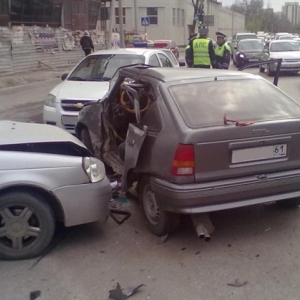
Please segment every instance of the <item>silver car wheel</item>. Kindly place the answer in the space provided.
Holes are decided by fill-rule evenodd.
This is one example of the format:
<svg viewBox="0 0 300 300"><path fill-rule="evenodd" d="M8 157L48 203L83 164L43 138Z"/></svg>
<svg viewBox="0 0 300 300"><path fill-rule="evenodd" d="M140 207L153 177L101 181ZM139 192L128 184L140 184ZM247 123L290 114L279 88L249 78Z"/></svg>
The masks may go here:
<svg viewBox="0 0 300 300"><path fill-rule="evenodd" d="M13 205L5 208L0 211L0 244L5 248L17 251L20 250L25 250L33 245L39 237L41 230L40 226L40 222L37 216L29 207L25 206L13 206Z"/></svg>
<svg viewBox="0 0 300 300"><path fill-rule="evenodd" d="M152 189L149 184L145 190L144 192L143 203L145 213L148 220L152 225L156 225L159 223L160 215L160 210L157 204L156 200L155 195Z"/></svg>

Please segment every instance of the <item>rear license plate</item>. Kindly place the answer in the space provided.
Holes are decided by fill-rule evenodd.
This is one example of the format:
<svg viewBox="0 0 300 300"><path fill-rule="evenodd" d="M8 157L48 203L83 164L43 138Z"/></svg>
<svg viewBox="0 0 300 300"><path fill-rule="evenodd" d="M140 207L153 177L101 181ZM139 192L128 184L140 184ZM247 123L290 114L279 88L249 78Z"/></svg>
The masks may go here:
<svg viewBox="0 0 300 300"><path fill-rule="evenodd" d="M65 125L76 125L78 118L77 116L62 116L62 124Z"/></svg>
<svg viewBox="0 0 300 300"><path fill-rule="evenodd" d="M260 60L258 59L249 59L249 62L258 62Z"/></svg>
<svg viewBox="0 0 300 300"><path fill-rule="evenodd" d="M255 161L266 160L272 159L283 158L287 156L287 144L280 144L276 145L268 146L252 148L245 149L233 150L232 155L232 163L239 163Z"/></svg>

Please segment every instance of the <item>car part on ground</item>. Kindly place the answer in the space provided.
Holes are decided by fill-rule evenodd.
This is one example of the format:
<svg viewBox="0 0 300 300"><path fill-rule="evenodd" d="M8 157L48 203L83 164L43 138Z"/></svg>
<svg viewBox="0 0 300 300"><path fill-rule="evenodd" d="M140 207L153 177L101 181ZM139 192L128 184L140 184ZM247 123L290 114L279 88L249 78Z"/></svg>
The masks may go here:
<svg viewBox="0 0 300 300"><path fill-rule="evenodd" d="M0 259L22 259L31 258L39 255L48 248L53 236L56 224L61 223L67 227L97 221L105 221L109 215L108 204L112 196L111 187L105 173L104 164L94 156L78 139L59 128L47 125L6 121L0 121L0 152L1 162L0 171L1 176L0 185Z"/></svg>

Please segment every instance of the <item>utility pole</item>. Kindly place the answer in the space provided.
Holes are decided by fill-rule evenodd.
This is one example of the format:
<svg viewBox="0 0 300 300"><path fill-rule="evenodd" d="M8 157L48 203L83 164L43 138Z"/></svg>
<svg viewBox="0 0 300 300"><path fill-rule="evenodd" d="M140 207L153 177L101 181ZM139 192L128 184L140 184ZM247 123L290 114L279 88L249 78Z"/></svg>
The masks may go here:
<svg viewBox="0 0 300 300"><path fill-rule="evenodd" d="M135 22L135 31L137 34L138 30L138 11L137 0L134 0L134 6Z"/></svg>
<svg viewBox="0 0 300 300"><path fill-rule="evenodd" d="M118 0L119 6L119 23L120 39L120 46L121 48L125 48L124 40L124 36L123 19L123 9L122 0Z"/></svg>
<svg viewBox="0 0 300 300"><path fill-rule="evenodd" d="M113 30L115 23L115 0L111 0L110 3L109 23L108 37L107 42L107 49L111 49L112 45L111 44L112 40L112 36Z"/></svg>

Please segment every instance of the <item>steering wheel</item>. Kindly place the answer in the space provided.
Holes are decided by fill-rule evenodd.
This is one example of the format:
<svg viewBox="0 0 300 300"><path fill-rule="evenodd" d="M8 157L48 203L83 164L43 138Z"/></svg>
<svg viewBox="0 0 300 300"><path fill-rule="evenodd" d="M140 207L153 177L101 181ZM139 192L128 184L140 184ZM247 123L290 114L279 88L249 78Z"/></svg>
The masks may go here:
<svg viewBox="0 0 300 300"><path fill-rule="evenodd" d="M124 89L121 93L120 100L120 104L124 107L126 111L130 113L135 114L134 104L134 100L129 93L125 90ZM145 107L141 109L140 110L141 113L146 111L149 107L151 100L145 93L146 98L145 100L145 97L142 97L140 104L144 104L142 103L144 102ZM145 101L146 99L146 102Z"/></svg>

